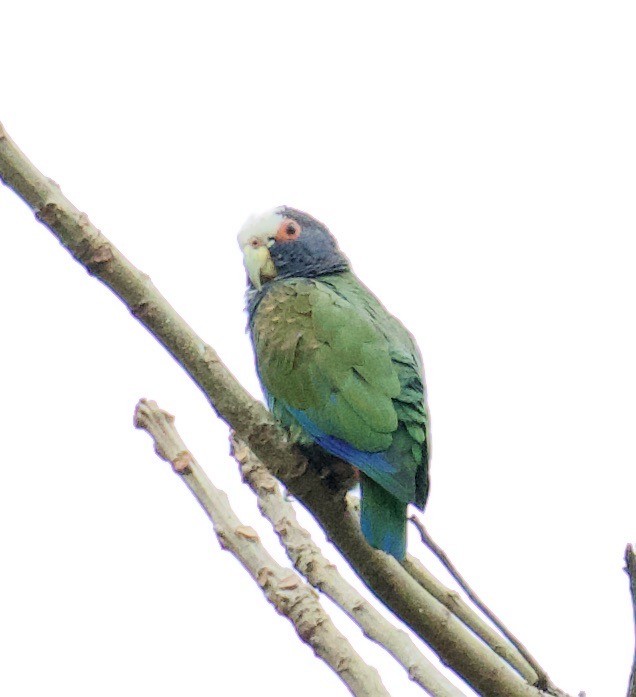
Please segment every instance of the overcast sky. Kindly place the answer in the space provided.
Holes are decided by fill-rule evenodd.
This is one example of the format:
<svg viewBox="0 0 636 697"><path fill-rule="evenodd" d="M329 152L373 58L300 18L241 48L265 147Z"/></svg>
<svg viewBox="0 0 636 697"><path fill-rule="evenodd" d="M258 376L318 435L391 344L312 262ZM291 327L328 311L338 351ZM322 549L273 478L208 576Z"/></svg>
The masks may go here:
<svg viewBox="0 0 636 697"><path fill-rule="evenodd" d="M244 273L235 234L248 214L285 203L308 211L330 226L360 277L415 334L424 355L430 394L434 449L427 526L484 598L526 644L561 688L590 697L623 696L633 653L632 613L622 561L625 543L636 538L636 351L634 247L636 216L636 8L631 2L188 2L22 2L2 7L0 119L23 150L158 287L254 394L260 396L243 314ZM344 686L298 640L231 556L221 551L206 518L177 476L154 456L148 436L132 428L133 405L143 395L175 414L183 438L246 523L255 526L274 551L277 545L227 454L227 432L186 375L107 290L84 272L11 191L0 188L2 334L0 367L2 443L0 474L0 693L4 695L182 695L251 694L311 697L346 694ZM334 617L365 657L381 669L392 695L422 694L342 617ZM411 533L410 550L420 556L422 549Z"/></svg>

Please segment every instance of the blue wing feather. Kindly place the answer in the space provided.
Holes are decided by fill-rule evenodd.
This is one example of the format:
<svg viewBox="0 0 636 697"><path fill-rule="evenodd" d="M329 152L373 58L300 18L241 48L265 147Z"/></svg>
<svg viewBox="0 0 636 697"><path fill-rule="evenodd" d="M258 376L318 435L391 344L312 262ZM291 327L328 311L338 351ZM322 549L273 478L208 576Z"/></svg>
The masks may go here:
<svg viewBox="0 0 636 697"><path fill-rule="evenodd" d="M357 449L350 444L343 440L324 433L309 419L305 412L285 406L285 408L289 413L312 438L315 442L329 453L346 461L358 468L374 480L397 498L406 503L410 501L412 493L408 487L402 486L400 480L394 476L398 469L386 459L386 454L382 452L368 452Z"/></svg>

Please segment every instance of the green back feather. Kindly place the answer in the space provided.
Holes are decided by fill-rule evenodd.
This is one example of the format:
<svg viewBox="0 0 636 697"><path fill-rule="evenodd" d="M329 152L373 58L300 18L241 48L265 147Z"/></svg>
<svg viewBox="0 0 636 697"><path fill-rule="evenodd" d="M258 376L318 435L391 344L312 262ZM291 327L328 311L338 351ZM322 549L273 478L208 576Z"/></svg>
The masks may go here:
<svg viewBox="0 0 636 697"><path fill-rule="evenodd" d="M429 423L421 358L410 334L350 272L310 279L293 278L273 282L255 309L250 323L260 377L271 399L274 413L289 426L298 426L286 407L302 411L323 433L343 440L359 450L371 453L382 452L395 469L394 473L377 477L371 472L366 472L404 503L413 502L422 507L426 499L429 440Z"/></svg>

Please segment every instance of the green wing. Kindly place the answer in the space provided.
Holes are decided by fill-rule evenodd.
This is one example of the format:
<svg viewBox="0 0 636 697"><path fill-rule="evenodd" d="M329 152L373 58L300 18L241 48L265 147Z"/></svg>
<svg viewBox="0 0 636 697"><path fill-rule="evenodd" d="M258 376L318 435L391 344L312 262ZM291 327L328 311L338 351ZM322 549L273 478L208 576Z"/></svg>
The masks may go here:
<svg viewBox="0 0 636 697"><path fill-rule="evenodd" d="M419 355L409 334L352 274L340 274L319 279L290 279L273 284L256 309L251 325L259 373L275 414L290 426L295 419L291 411L300 412L322 433L340 439L363 453L385 453L385 460L391 466L383 472L372 466L360 468L401 500L423 504L427 442L427 416Z"/></svg>

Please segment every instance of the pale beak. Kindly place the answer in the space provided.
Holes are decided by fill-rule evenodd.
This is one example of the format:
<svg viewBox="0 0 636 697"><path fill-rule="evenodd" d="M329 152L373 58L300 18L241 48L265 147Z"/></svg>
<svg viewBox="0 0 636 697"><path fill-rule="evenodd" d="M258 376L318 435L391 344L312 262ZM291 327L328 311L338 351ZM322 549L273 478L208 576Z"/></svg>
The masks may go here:
<svg viewBox="0 0 636 697"><path fill-rule="evenodd" d="M270 280L276 276L276 270L267 246L252 247L249 243L242 248L244 259L244 265L252 283L257 290L261 290L263 281Z"/></svg>

